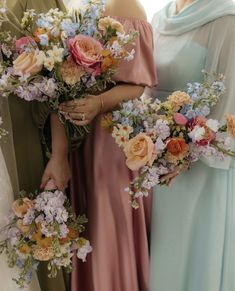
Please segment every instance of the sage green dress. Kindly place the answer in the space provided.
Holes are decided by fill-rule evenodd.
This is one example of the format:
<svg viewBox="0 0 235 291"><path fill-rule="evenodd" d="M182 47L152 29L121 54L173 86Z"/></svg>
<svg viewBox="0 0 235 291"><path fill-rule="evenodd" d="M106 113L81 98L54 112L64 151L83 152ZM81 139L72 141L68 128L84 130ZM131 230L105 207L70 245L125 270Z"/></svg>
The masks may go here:
<svg viewBox="0 0 235 291"><path fill-rule="evenodd" d="M41 179L45 165L44 158L43 148L40 141L40 131L37 126L35 120L45 119L50 116L50 112L44 104L37 102L29 102L22 100L18 97L14 96L9 96L9 102L10 112L12 123L13 136L16 159L19 184L20 189L23 189L27 191L34 191L39 188ZM23 13L28 9L34 9L38 12L46 12L52 8L58 8L65 11L64 3L60 0L7 0L7 6L12 10L19 20L23 17ZM48 279L46 272L47 272L46 265L43 265L39 270L38 275L42 291L65 291L65 285L62 272L59 273L56 279ZM12 26L7 24L2 28L6 30L11 30L12 33L18 37L20 36L18 31L13 28Z"/></svg>
<svg viewBox="0 0 235 291"><path fill-rule="evenodd" d="M151 244L151 276L150 291L235 291L235 162L227 159L222 163L215 160L205 159L193 165L191 170L184 173L177 177L171 187L155 187L154 191L153 202ZM155 42L155 53L159 82L158 88L153 94L157 97L163 97L176 90L182 90L188 82L202 81L201 69L213 72L223 73L226 77L226 91L220 104L213 109L212 116L220 120L225 113L235 114L235 3L231 0L195 0L192 4L186 7L179 13L175 14L175 1L166 6L162 11L156 14L152 22L153 26Z"/></svg>
<svg viewBox="0 0 235 291"><path fill-rule="evenodd" d="M15 96L10 96L9 103L13 130L13 134L15 149L19 183L20 189L23 189L27 191L34 191L39 187L44 167L44 156L41 143L40 132L34 120L46 119L50 112L45 107L45 105L38 102L27 102ZM27 9L34 9L38 12L45 12L52 8L57 8L64 10L64 3L60 0L7 0L7 5L20 20L23 16L23 12ZM3 29L11 30L13 34L19 36L19 32L10 25L5 25ZM33 109L34 115L31 113Z"/></svg>

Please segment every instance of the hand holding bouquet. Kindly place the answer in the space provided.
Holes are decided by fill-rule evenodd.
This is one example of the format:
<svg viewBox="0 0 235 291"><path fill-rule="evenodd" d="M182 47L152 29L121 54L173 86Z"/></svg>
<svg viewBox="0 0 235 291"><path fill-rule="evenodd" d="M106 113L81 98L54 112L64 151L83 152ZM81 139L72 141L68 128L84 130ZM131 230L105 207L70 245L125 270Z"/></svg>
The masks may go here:
<svg viewBox="0 0 235 291"><path fill-rule="evenodd" d="M14 279L19 286L23 287L31 281L33 270L36 270L40 262L48 262L48 267L49 277L56 277L57 270L63 267L68 271L72 271L72 258L77 251L77 257L83 261L86 261L86 256L92 249L88 240L80 235L85 229L84 224L88 220L83 216L76 216L72 211L68 200L64 194L57 190L46 190L37 196L31 195L26 195L26 193L21 193L22 197L14 202L12 206L12 210L8 218L8 224L2 229L1 234L0 251L6 253L9 267L17 267L19 270L19 276Z"/></svg>
<svg viewBox="0 0 235 291"><path fill-rule="evenodd" d="M120 109L105 117L103 121L103 125L111 130L113 136L116 142L124 151L128 168L134 171L139 171L139 176L131 184L127 190L132 197L132 203L133 207L138 208L137 198L147 196L151 188L159 184L161 185L168 184L179 174L189 168L191 165L202 157L207 157L222 161L227 156L235 157L235 153L232 149L232 141L235 137L235 116L229 115L226 116L226 122L221 124L218 120L207 118L210 113L210 108L217 104L225 90L223 75L210 75L205 72L205 79L204 83L200 83L188 84L186 92L177 91L172 93L165 102L154 100L148 97L123 103Z"/></svg>
<svg viewBox="0 0 235 291"><path fill-rule="evenodd" d="M12 37L6 32L0 32L0 50L3 56L0 66L0 94L7 97L11 92L28 101L36 100L42 102L48 102L53 110L59 113L60 119L64 123L71 138L82 137L88 132L89 128L76 126L68 115L59 112L59 105L63 102L82 98L89 94L93 94L105 90L108 84L113 82L112 78L121 61L131 61L135 53L134 49L128 49L128 45L133 44L138 32L132 31L126 34L121 23L110 17L103 16L104 10L104 1L86 0L83 7L79 10L75 10L70 13L53 9L46 13L36 14L34 10L26 11L18 28L24 36L19 39ZM0 22L7 21L6 7L0 10ZM85 118L81 113L81 120Z"/></svg>

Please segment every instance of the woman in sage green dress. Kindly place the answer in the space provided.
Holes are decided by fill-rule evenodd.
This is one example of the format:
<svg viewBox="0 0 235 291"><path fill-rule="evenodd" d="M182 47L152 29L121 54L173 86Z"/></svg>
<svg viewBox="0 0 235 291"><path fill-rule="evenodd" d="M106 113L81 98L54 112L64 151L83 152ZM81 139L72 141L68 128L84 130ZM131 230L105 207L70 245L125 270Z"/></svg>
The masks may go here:
<svg viewBox="0 0 235 291"><path fill-rule="evenodd" d="M9 106L12 124L14 145L15 150L19 188L28 191L34 191L39 188L43 174L44 164L44 157L42 147L40 140L40 133L34 120L45 120L50 117L50 112L47 107L42 104L35 102L32 106L32 102L27 102L13 95L9 97ZM7 0L7 6L16 16L20 21L23 16L24 11L28 9L35 9L36 13L45 12L52 8L58 8L61 10L65 10L64 3L60 0L11 0ZM38 273L41 289L43 291L65 291L65 285L62 272L59 272L56 279L51 279L47 278L47 272L46 265L43 265L40 269ZM20 37L19 31L13 28L12 24L5 24L2 29L11 31L13 35ZM10 20L14 23L14 19ZM61 167L63 171L62 164Z"/></svg>
<svg viewBox="0 0 235 291"><path fill-rule="evenodd" d="M154 193L151 244L151 291L235 291L235 162L229 159L222 163L206 159L197 163L191 170L180 175L173 183L171 187L156 187ZM211 113L214 118L221 119L225 113L235 114L235 3L231 0L207 0L183 1L178 0L168 4L165 8L155 15L152 22L155 40L155 55L159 81L159 85L153 93L154 97L164 98L173 91L183 89L188 82L202 81L202 70L205 69L210 72L224 73L226 77L226 92L221 102Z"/></svg>

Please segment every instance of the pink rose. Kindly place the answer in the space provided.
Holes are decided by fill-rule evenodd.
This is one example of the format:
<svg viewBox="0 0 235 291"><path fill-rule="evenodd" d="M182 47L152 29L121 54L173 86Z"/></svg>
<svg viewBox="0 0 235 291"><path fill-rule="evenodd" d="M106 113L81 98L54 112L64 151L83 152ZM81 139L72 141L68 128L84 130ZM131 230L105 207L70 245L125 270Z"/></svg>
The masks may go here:
<svg viewBox="0 0 235 291"><path fill-rule="evenodd" d="M127 143L124 148L124 151L127 157L126 164L132 171L138 170L142 167L148 164L151 165L156 157L157 156L154 149L155 149L154 144L151 138L145 134L141 133L136 136L127 142Z"/></svg>
<svg viewBox="0 0 235 291"><path fill-rule="evenodd" d="M12 210L17 217L22 218L23 218L25 214L26 214L29 209L33 207L33 201L27 198L22 198L24 199L19 199L15 201L14 202L12 206Z"/></svg>
<svg viewBox="0 0 235 291"><path fill-rule="evenodd" d="M179 113L175 113L173 117L174 117L174 121L177 122L175 123L181 126L185 126L188 122L188 120L184 115Z"/></svg>
<svg viewBox="0 0 235 291"><path fill-rule="evenodd" d="M74 60L77 64L82 66L87 69L93 69L91 70L95 72L95 76L96 75L100 74L100 69L102 57L101 51L102 53L103 48L100 42L93 38L89 36L82 35L78 35L73 38L69 40L69 46L70 52Z"/></svg>
<svg viewBox="0 0 235 291"><path fill-rule="evenodd" d="M15 45L17 53L18 52L23 52L24 48L27 46L36 46L36 43L34 39L30 37L23 37L21 38L16 40Z"/></svg>

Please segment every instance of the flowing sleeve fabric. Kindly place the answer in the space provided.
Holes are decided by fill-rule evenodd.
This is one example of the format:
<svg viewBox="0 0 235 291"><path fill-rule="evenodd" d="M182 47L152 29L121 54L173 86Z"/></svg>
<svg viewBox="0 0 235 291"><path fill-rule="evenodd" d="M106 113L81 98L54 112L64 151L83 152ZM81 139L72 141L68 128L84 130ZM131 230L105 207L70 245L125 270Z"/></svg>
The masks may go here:
<svg viewBox="0 0 235 291"><path fill-rule="evenodd" d="M115 81L118 82L128 83L138 85L151 87L156 86L157 82L157 77L153 54L153 35L151 25L147 21L136 19L113 16L111 16L122 23L126 32L127 33L134 30L139 32L139 35L136 40L134 45L129 47L135 50L135 55L133 60L129 62L125 61L121 64L114 78Z"/></svg>
<svg viewBox="0 0 235 291"><path fill-rule="evenodd" d="M235 114L235 48L235 16L225 16L218 19L212 24L211 31L209 38L208 53L207 59L206 70L210 72L215 72L224 74L226 79L225 80L226 91L219 104L213 108L212 114L212 118L214 118L223 121L224 119L224 115L228 113ZM232 163L234 163L231 158L226 158L223 162L212 159L205 158L203 161L205 163L210 167L223 169L225 170L230 168Z"/></svg>

